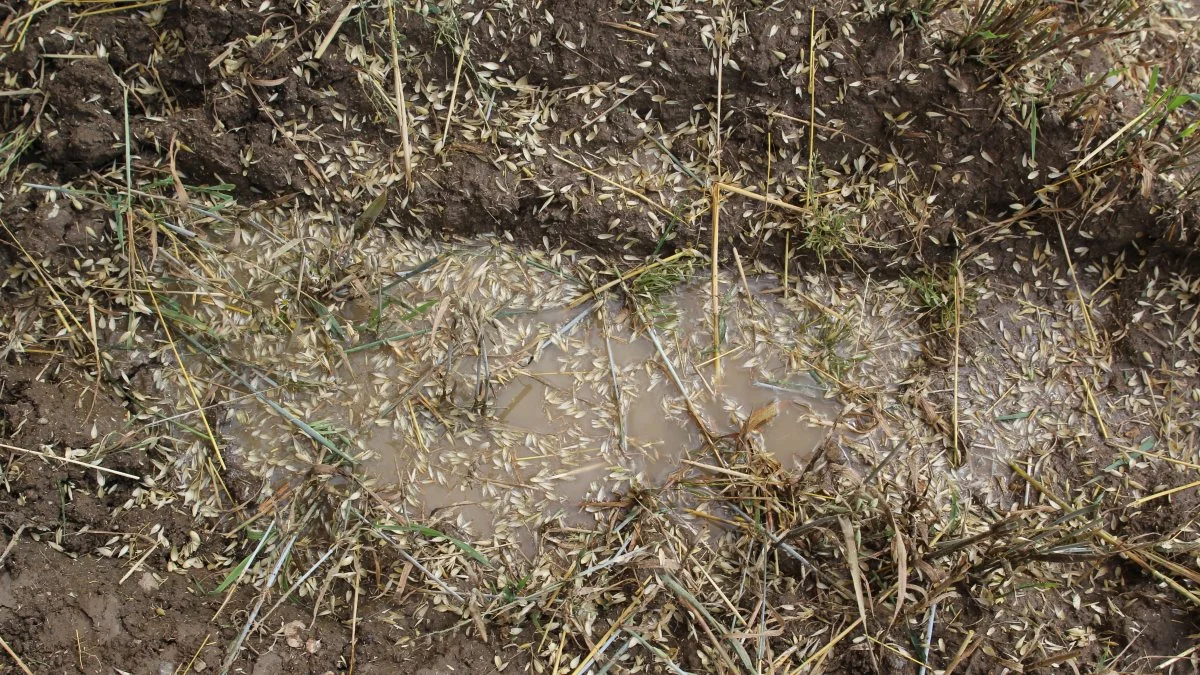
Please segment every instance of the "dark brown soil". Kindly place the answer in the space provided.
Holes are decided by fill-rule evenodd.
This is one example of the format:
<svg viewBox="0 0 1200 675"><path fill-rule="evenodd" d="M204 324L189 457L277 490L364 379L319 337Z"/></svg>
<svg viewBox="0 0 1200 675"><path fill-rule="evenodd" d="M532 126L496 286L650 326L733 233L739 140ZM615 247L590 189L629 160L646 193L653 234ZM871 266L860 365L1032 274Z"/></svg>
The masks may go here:
<svg viewBox="0 0 1200 675"><path fill-rule="evenodd" d="M133 481L110 477L102 488L91 471L10 452L3 455L4 490L0 490L0 551L5 551L0 572L0 635L34 672L110 673L115 668L134 673L172 672L196 658L211 670L221 665L227 647L241 629L254 597L244 590L234 597L225 613L213 619L226 594L211 594L226 574L224 569L167 571L194 533L202 542L194 557L208 559L226 545L220 533L193 530L196 520L175 508L116 510L132 496ZM123 406L100 393L93 408L88 383L75 381L79 371L61 362L31 363L22 366L0 365L2 442L28 447L89 447L94 436L123 433L129 428ZM495 649L461 635L413 642L416 634L401 621L383 621L381 611L390 608L386 598L364 602L355 655L357 673L492 672ZM347 627L325 616L313 622L310 610L287 603L269 621L262 638L253 638L232 671L260 674L344 672L350 657ZM159 544L131 574L129 559L113 559L106 545L113 533L156 534L159 525L170 546ZM108 456L106 467L141 475L152 470L151 456L143 451L117 451ZM454 622L436 617L423 630L439 630Z"/></svg>
<svg viewBox="0 0 1200 675"><path fill-rule="evenodd" d="M32 538L27 530L9 553L0 576L0 630L9 644L34 672L112 673L114 668L133 673L174 672L190 663L196 672L212 671L220 666L227 646L241 628L244 612L234 612L211 621L224 596L199 594L193 585L199 578L140 571L124 580L127 564L92 555L69 557ZM230 671L261 674L344 672L350 654L346 627L324 618L311 623L311 613L286 605L270 621L264 638L254 639ZM369 619L360 626L355 672L428 674L452 672L495 673L495 650L487 644L457 635L452 639L423 641L417 646L396 646L406 631ZM162 570L163 562L150 559L145 566ZM103 539L98 534L79 538Z"/></svg>
<svg viewBox="0 0 1200 675"><path fill-rule="evenodd" d="M263 94L283 116L272 121L254 96L223 91L224 75L208 65L233 41L259 32L282 15L264 18L249 10L191 2L169 5L161 23L152 29L133 16L103 15L74 22L78 38L105 50L109 58L51 62L44 105L50 115L29 158L50 167L42 182L59 184L86 171L105 169L123 154L123 100L117 73L144 72L150 42L169 34L181 35L186 48L155 70L167 92L168 114L131 128L131 152L145 162L160 162L173 138L183 145L176 162L185 179L201 184L224 181L236 185L244 202L322 187L278 135L275 126L308 119L329 130L328 143L346 142L331 109L334 101L370 121L377 113L340 49L329 50L320 62L309 62L311 83L287 76L302 47L295 44L287 54L252 49L243 70L261 81L287 80ZM835 37L832 48L848 57L830 64L816 84L823 119L844 121L847 135L822 130L818 136L816 167L846 184L860 176L852 161L861 154L873 163L900 157L922 195L936 195L936 203L924 212L882 219L869 235L879 243L927 251L935 259L948 259L954 241L947 222L966 222L967 212L991 219L1006 213L1011 203L1029 203L1042 181L1030 178L1021 158L1031 152L1031 137L1017 120L1007 118L992 88L980 88L993 71L972 63L952 65L913 35L894 38L887 17L849 23L854 38ZM631 18L621 7L569 1L548 3L532 19L507 26L502 15L494 39L476 39L471 56L479 62L503 62L503 75L560 90L635 74L644 87L603 118L580 98L561 101L556 120L541 134L549 140L586 125L599 132L574 150L585 156L628 156L654 146L647 140L691 123L694 108L716 96L708 51L700 39L701 22L671 21L655 27L653 38L601 25ZM540 242L543 236L593 249L604 248L610 221L620 218L624 232L647 232L645 216L612 200L581 199L575 207L556 202L542 209L545 193L580 181L580 173L548 153L536 159L528 176L500 167L493 157L519 148L458 143L440 160L418 158L415 189L393 213L400 221L452 232L509 231L524 241ZM740 167L742 185L762 186L767 180L767 138L807 138L806 76L784 77L808 51L808 8L746 13L748 33L729 54L740 67L722 79L728 102L720 159L724 166ZM1094 252L1113 251L1140 236L1159 236L1156 217L1132 190L1118 197L1096 228L1105 233ZM457 60L439 40L433 23L406 12L399 17L402 36L424 56L420 69L435 81L453 80ZM1049 118L1040 123L1036 153L1039 166L1065 168L1081 124ZM800 153L771 167L772 177L800 199L807 157ZM69 48L51 29L66 20L66 10L55 8L30 28L44 51ZM705 165L711 152L705 133L683 138L671 150L685 165ZM743 210L732 208L722 219L724 237L752 244ZM18 71L38 64L37 40L28 38L24 51L9 58L8 69ZM353 138L393 145L397 139L383 125L367 122ZM672 247L701 245L701 232L695 225L682 224ZM850 253L866 266L888 262L877 247L851 248ZM816 21L833 29L846 24L839 8L819 9ZM307 29L318 35L328 30L339 9L331 6ZM374 44L352 21L340 29L350 41ZM650 49L671 72L638 67ZM528 37L538 30L557 37L534 50ZM4 206L7 218L25 222L19 202ZM128 103L132 116L150 112L135 95ZM778 260L782 241L775 241L759 254ZM908 84L896 80L908 67L921 75ZM638 253L648 253L656 243L643 237ZM1058 197L1063 206L1078 197L1067 190ZM910 239L915 214L921 238ZM362 205L344 204L350 219ZM964 245L972 232L953 232Z"/></svg>
<svg viewBox="0 0 1200 675"><path fill-rule="evenodd" d="M22 158L24 181L55 185L108 169L125 158L125 108L139 121L129 132L130 153L142 167L164 167L174 142L178 172L192 184L230 183L240 203L286 198L321 200L321 183L276 130L298 120L324 126L326 142L398 143L340 48L306 64L307 79L293 76L292 64L329 30L345 2L332 2L314 20L277 7L266 15L237 5L185 0L166 3L157 25L124 11L81 18L63 4L43 12L32 22L22 50L0 56L0 68L19 77L4 88L29 87L41 76L45 90L21 102L46 111L37 139ZM0 498L0 636L35 672L171 672L190 663L194 672L215 670L243 624L253 597L242 591L214 621L224 595L210 595L226 569L167 570L198 521L173 507L113 511L133 497L133 482L109 475L101 486L94 471L3 450ZM832 49L846 54L816 80L823 119L842 119L849 135L819 131L816 164L844 184L856 181L860 154L874 165L899 156L921 195L938 195L932 206L917 214L885 213L868 235L888 248L852 245L835 265L877 267L908 256L907 265L948 261L956 249L983 239L949 225L1002 218L1013 203L1029 204L1044 181L1029 179L1021 158L1031 151L1029 134L983 83L993 72L976 64L951 65L914 35L894 36L888 17L846 23L840 8L818 6L817 20L835 33ZM548 0L519 24L503 14L471 44L474 61L499 63L505 77L556 88L611 81L632 73L643 88L602 118L580 98L564 102L543 137L553 139L587 124L599 132L573 150L587 157L627 156L656 147L648 141L692 122L693 108L713 100L715 83L699 21L671 20L653 26L654 37L601 24L641 18L636 3ZM574 208L558 201L543 209L544 195L587 180L551 152L535 158L525 173L505 168L495 157L520 148L453 143L443 159L420 158L414 191L395 188L390 212L396 222L440 232L510 231L520 242L559 242L616 253L614 240L603 238L616 218L640 255L655 249L644 212L584 196ZM112 437L109 467L141 475L154 473L155 449L127 450L139 429L132 401L113 399L114 382L96 382L64 356L14 355L0 364L0 442L58 453ZM748 33L730 52L740 69L724 73L728 138L719 150L722 166L741 168L740 184L760 187L767 182L767 138L806 137L804 121L809 115L804 76L783 77L808 52L809 6L789 2L785 8L746 12ZM485 673L514 658L460 632L420 639L409 625L380 618L389 598L364 602L354 655L357 673ZM251 637L234 673L345 672L351 657L348 627L290 602L272 617L264 637ZM0 202L0 215L33 255L65 270L92 245L111 213L99 207L68 213L25 191ZM1089 260L1124 250L1137 257L1153 250L1182 267L1195 265L1187 244L1172 239L1162 221L1163 207L1117 184L1111 207L1088 225L1101 238L1084 240L1069 230L1072 244L1087 243ZM1084 600L1121 602L1132 618L1106 627L1117 652L1135 639L1146 653L1179 653L1196 639L1198 615L1163 609L1139 570L1115 568L1131 577L1130 598ZM271 119L260 102L222 87L237 78L209 65L233 42L277 24L296 24L307 34L283 53L251 48L241 73L276 84L257 88L283 116ZM457 61L428 21L405 11L398 28L423 57L420 67L432 79L452 82ZM1081 135L1081 122L1045 119L1039 128L1037 163L1064 169ZM157 545L137 572L104 554L108 532L150 534L157 523L171 546ZM1123 535L1165 532L1195 519L1195 494L1129 520ZM782 237L760 242L740 207L722 215L722 237L775 262L783 257ZM769 170L799 202L808 158L799 153ZM705 166L712 151L701 134L678 139L671 150L685 165ZM668 248L706 247L707 229L682 222ZM126 99L122 83L152 76L163 97L150 106L135 92ZM220 532L203 532L196 557L207 560L226 549ZM334 101L368 122L346 133L334 115ZM0 128L11 128L22 115L19 105L0 99ZM179 41L169 61L150 64L154 44L168 38ZM1131 358L1156 344L1134 327L1126 347ZM872 665L849 652L837 665L844 672L862 672ZM354 43L375 43L351 20L339 32ZM995 672L982 650L963 672ZM57 59L46 54L101 51L105 57ZM336 204L351 223L363 204ZM0 248L0 263L21 255L8 242ZM1067 188L1056 197L1064 208L1080 197ZM530 46L534 30L551 37L538 50ZM421 626L424 632L452 625L448 617ZM910 67L920 75L911 85L896 81ZM994 246L1000 260L1011 255L1018 244ZM1033 218L1033 227L1053 232L1053 220ZM1130 303L1111 318L1118 325L1134 310ZM814 265L814 256L801 252L793 265ZM1121 293L1133 295L1137 283L1127 279ZM647 58L670 69L638 67ZM837 30L852 25L853 41ZM14 14L0 7L0 24Z"/></svg>

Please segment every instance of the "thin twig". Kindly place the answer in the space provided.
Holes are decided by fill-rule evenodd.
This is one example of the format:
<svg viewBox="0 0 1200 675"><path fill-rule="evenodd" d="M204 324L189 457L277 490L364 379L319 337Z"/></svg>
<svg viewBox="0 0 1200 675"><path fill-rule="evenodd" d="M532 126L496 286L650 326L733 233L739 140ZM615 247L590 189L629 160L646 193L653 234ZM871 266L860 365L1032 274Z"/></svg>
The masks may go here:
<svg viewBox="0 0 1200 675"><path fill-rule="evenodd" d="M400 61L398 51L398 39L396 27L394 0L388 0L387 4L392 64L394 95L400 129L406 189L411 191L413 186L412 167L412 152L409 135L409 124Z"/></svg>
<svg viewBox="0 0 1200 675"><path fill-rule="evenodd" d="M937 606L936 598L931 604L929 610L929 616L924 636L922 660L918 675L925 675L929 662L929 651L931 645Z"/></svg>
<svg viewBox="0 0 1200 675"><path fill-rule="evenodd" d="M342 10L336 18L332 25L313 54L313 59L317 61L321 59L352 11L359 7L359 2L349 2Z"/></svg>
<svg viewBox="0 0 1200 675"><path fill-rule="evenodd" d="M719 644L712 632L712 626L721 626L699 600L682 586L670 573L664 573L658 577L691 608L695 610L701 627L705 629L714 640L714 646L732 669L737 672L737 666L733 663L731 658ZM749 673L756 672L752 661L739 640L729 636L725 636L733 647L735 652Z"/></svg>
<svg viewBox="0 0 1200 675"><path fill-rule="evenodd" d="M353 675L356 663L357 633L357 628L359 621L358 613L362 572L357 553L354 558L354 566L355 570L352 606L350 645L350 654L348 666L347 675Z"/></svg>
<svg viewBox="0 0 1200 675"><path fill-rule="evenodd" d="M460 81L462 71L467 53L470 46L470 30L468 29L463 40L460 51L458 62L456 68L454 80L442 135L440 141L435 145L439 150L445 148L452 122Z"/></svg>
<svg viewBox="0 0 1200 675"><path fill-rule="evenodd" d="M678 219L678 216L660 203L650 199L649 197L637 191L622 185L595 172L560 155L555 152L554 157L559 160L599 180L619 189L629 195L645 203L673 220Z"/></svg>
<svg viewBox="0 0 1200 675"><path fill-rule="evenodd" d="M794 212L804 214L808 213L807 209L783 201L766 195L759 194L737 186L726 183L717 183L716 185L722 190L732 192L739 195L760 201L767 204Z"/></svg>
<svg viewBox="0 0 1200 675"><path fill-rule="evenodd" d="M661 660L667 666L669 670L677 675L692 675L688 672L681 668L671 660L670 656L657 647L652 644L636 631L626 628L625 632L632 636L636 641L650 651Z"/></svg>
<svg viewBox="0 0 1200 675"><path fill-rule="evenodd" d="M26 449L0 442L0 448L12 451L24 453L47 459L51 459L108 473L131 479L139 482L143 479L138 476L95 464L73 459Z"/></svg>
<svg viewBox="0 0 1200 675"><path fill-rule="evenodd" d="M32 267L61 309L55 307L55 313L68 333L73 330L64 317L63 312L70 318L80 333L90 338L82 323L73 313L59 294L49 277L38 262L33 257L3 220L0 220L0 225L8 235L11 241L15 244ZM93 345L94 350L99 350L98 345Z"/></svg>
<svg viewBox="0 0 1200 675"><path fill-rule="evenodd" d="M227 673L240 652L243 642L248 635L265 600L268 592L273 585L285 562L288 558L291 549L301 534L297 532L291 538L279 554L275 564L263 588L255 607L250 613L243 628L231 646L222 665L221 674Z"/></svg>
<svg viewBox="0 0 1200 675"><path fill-rule="evenodd" d="M606 634L597 642L597 646L587 656L573 672L572 675L582 675L587 672L595 660L616 637L619 631L634 612L641 607L645 585L643 584L632 602L628 603L626 607L612 624Z"/></svg>
<svg viewBox="0 0 1200 675"><path fill-rule="evenodd" d="M1183 586L1177 581L1152 566L1142 555L1127 547L1118 539L1103 529L1099 529L1095 532L1107 543L1119 550L1119 554L1129 559L1166 584L1178 593L1196 605L1200 607L1200 597ZM1070 505L1056 496L1045 486L1030 475L1014 461L1010 461L1009 466L1015 472L1064 511L1071 511ZM1153 554L1147 553L1148 558Z"/></svg>
<svg viewBox="0 0 1200 675"><path fill-rule="evenodd" d="M300 578L295 581L290 583L291 589L299 589L305 581L312 576L321 565L337 550L336 545L327 550ZM262 615L258 622L258 628L261 630L264 624L269 618L291 595L290 591L289 593L284 593L268 611Z"/></svg>
<svg viewBox="0 0 1200 675"><path fill-rule="evenodd" d="M658 38L657 34L637 27L615 22L603 20L598 20L598 23L616 29L631 32L640 35L653 38Z"/></svg>
<svg viewBox="0 0 1200 675"><path fill-rule="evenodd" d="M953 400L951 413L952 417L952 462L957 466L961 466L964 461L965 448L960 447L959 420L960 345L961 327L961 309L962 273L957 259L953 267L954 277L954 344L953 367Z"/></svg>
<svg viewBox="0 0 1200 675"><path fill-rule="evenodd" d="M151 545L133 565L127 571L118 582L118 585L122 585L133 574L137 571L148 557L157 549L160 542L159 540L155 539Z"/></svg>
<svg viewBox="0 0 1200 675"><path fill-rule="evenodd" d="M1060 221L1056 217L1056 224L1061 246L1067 263L1068 271L1072 278L1076 293L1076 299L1080 307L1085 325L1088 330L1088 335L1090 339L1089 346L1092 356L1096 355L1096 349L1099 345L1099 339L1091 317L1091 313L1078 279L1064 232Z"/></svg>
<svg viewBox="0 0 1200 675"><path fill-rule="evenodd" d="M719 279L718 274L719 239L720 188L715 184L711 191L712 204L711 239L710 255L711 259L711 293L712 327L714 358L714 376L718 381L721 376L721 354Z"/></svg>
<svg viewBox="0 0 1200 675"><path fill-rule="evenodd" d="M692 257L698 254L694 251L687 248L659 260L633 269L600 286L593 290L580 296L566 306L566 309L572 309L576 307L622 283L651 270L674 261L682 257Z"/></svg>
<svg viewBox="0 0 1200 675"><path fill-rule="evenodd" d="M834 637L820 649L815 652L795 669L791 672L797 674L811 672L813 665L823 658L843 639L861 623L863 619L860 617L853 622L842 631Z"/></svg>
<svg viewBox="0 0 1200 675"><path fill-rule="evenodd" d="M2 565L18 542L23 532L29 526L26 524L22 524L16 530L3 551L0 555L0 567Z"/></svg>
<svg viewBox="0 0 1200 675"><path fill-rule="evenodd" d="M192 657L180 673L180 675L187 675L191 670L193 666L196 662L200 654L207 645L211 636L210 632L206 634L200 645L194 653Z"/></svg>
<svg viewBox="0 0 1200 675"><path fill-rule="evenodd" d="M31 670L26 665L20 657L14 652L3 638L0 638L0 646L10 657L25 675L33 675Z"/></svg>
<svg viewBox="0 0 1200 675"><path fill-rule="evenodd" d="M276 521L272 520L260 538L255 548L239 571L237 576L230 584L225 599L209 621L215 623L227 604L231 599L241 580L253 565L259 554L266 546L275 527Z"/></svg>
<svg viewBox="0 0 1200 675"><path fill-rule="evenodd" d="M810 9L810 36L808 60L808 78L807 93L810 100L810 110L808 142L808 152L806 178L806 191L805 210L811 214L814 180L815 164L814 160L815 154L815 83L817 67L815 57L815 3Z"/></svg>

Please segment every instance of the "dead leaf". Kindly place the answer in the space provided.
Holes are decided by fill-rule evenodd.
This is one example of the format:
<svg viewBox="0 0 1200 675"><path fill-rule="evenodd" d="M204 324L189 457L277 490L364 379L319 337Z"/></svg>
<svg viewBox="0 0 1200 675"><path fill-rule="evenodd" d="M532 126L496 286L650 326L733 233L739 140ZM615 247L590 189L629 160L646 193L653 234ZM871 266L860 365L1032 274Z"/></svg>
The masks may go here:
<svg viewBox="0 0 1200 675"><path fill-rule="evenodd" d="M897 570L897 592L895 609L889 625L894 625L901 612L905 599L907 588L907 552L903 537L893 519L893 529L895 533L892 540L893 555Z"/></svg>
<svg viewBox="0 0 1200 675"><path fill-rule="evenodd" d="M779 404L777 400L772 402L753 411L742 426L741 435L744 439L749 434L758 430L772 422L779 413Z"/></svg>
<svg viewBox="0 0 1200 675"><path fill-rule="evenodd" d="M354 223L352 238L356 240L366 235L386 208L388 197L387 191L384 190L368 205Z"/></svg>
<svg viewBox="0 0 1200 675"><path fill-rule="evenodd" d="M288 78L284 76L283 78L271 79L248 78L248 81L255 86L268 87L278 86L286 82Z"/></svg>
<svg viewBox="0 0 1200 675"><path fill-rule="evenodd" d="M850 569L851 577L861 621L865 632L867 628L867 617L866 604L864 600L863 585L859 561L855 530L850 520L844 517L838 517L845 543L846 549L847 563ZM873 649L870 653L873 662L877 659ZM875 664L877 671L879 664Z"/></svg>

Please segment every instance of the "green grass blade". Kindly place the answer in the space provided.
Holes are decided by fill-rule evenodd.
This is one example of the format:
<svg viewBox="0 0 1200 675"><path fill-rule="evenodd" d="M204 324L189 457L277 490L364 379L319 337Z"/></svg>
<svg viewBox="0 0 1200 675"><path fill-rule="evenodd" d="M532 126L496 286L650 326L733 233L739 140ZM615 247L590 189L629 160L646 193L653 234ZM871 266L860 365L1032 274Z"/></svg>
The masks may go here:
<svg viewBox="0 0 1200 675"><path fill-rule="evenodd" d="M376 526L380 529L395 532L409 532L418 533L431 538L441 538L449 541L473 559L489 568L493 567L489 559L465 541L461 540L424 525L409 524L407 525L388 525Z"/></svg>

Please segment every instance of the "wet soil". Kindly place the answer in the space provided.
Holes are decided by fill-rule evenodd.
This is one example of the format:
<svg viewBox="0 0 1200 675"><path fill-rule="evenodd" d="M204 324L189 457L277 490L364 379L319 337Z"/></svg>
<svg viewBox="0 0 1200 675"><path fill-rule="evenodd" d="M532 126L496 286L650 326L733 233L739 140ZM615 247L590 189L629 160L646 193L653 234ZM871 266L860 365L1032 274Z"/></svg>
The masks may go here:
<svg viewBox="0 0 1200 675"><path fill-rule="evenodd" d="M322 203L321 182L276 131L296 121L323 126L330 145L361 141L392 148L398 144L342 49L330 49L321 61L307 60L303 77L292 76L292 66L311 44L296 41L282 53L252 47L237 77L210 66L232 43L282 23L298 25L310 39L328 33L345 3L329 3L316 18L189 1L163 3L157 24L120 12L77 18L62 4L37 15L22 49L0 57L10 90L45 83L32 98L0 100L0 128L12 129L30 105L47 113L22 161L24 181L55 185L108 169L126 155L125 110L138 120L127 138L139 167L165 167L174 143L179 174L193 184L229 183L240 202L298 199ZM0 450L4 484L0 494L0 637L37 672L172 672L183 663L214 670L245 619L239 609L254 599L242 592L214 622L223 595L211 595L225 570L177 568L197 520L173 507L119 510L135 489L131 482L19 453ZM843 120L846 133L820 132L816 161L824 173L849 184L859 172L854 158L904 157L909 179L933 199L914 216L895 211L875 225L870 237L928 261L946 261L976 234L948 224L976 222L967 213L997 218L1014 203L1029 203L1044 179L1031 179L1029 133L980 85L991 73L974 64L945 65L913 35L894 35L888 17L855 22L847 36L837 7L820 6L816 21L831 28L837 59L816 83L824 120ZM641 17L624 4L551 0L518 27L498 22L474 34L473 59L498 65L509 78L558 88L634 76L641 88L604 116L580 99L565 100L544 136L553 139L586 125L597 132L575 149L601 157L646 152L648 139L693 122L694 107L712 101L715 81L699 23L665 18L641 33L611 26ZM549 152L517 171L495 158L519 148L459 143L441 159L422 158L412 193L397 187L390 216L398 225L442 232L509 231L520 242L562 241L594 250L623 253L608 235L615 219L642 255L657 245L644 214L608 199L544 205L544 196L586 180ZM794 68L808 50L808 6L747 13L747 35L730 52L740 68L724 72L728 138L716 152L700 134L675 138L671 150L683 163L738 166L743 186L767 183L766 139L807 136L806 76ZM66 356L12 355L0 363L0 441L23 448L76 449L110 436L111 468L139 475L156 472L154 446L132 449L134 401L115 399ZM407 625L366 619L358 628L358 672L490 672L505 655L461 632L421 639ZM350 657L348 629L336 621L285 603L264 638L253 638L234 672L279 673L343 671ZM1131 188L1115 187L1111 207L1088 224L1090 237L1068 229L1071 246L1085 245L1085 259L1122 251L1139 256L1155 251L1182 267L1196 261L1162 216L1164 209ZM27 191L9 191L0 214L28 250L57 270L69 269L112 215L105 208L59 209ZM1198 618L1154 605L1138 608L1131 621L1115 620L1110 632L1152 653L1178 653L1194 642ZM419 52L430 79L453 82L457 59L425 19L403 12L398 29ZM1079 121L1047 120L1039 128L1037 166L1064 168L1081 132ZM780 236L766 241L752 227L758 216L734 208L722 218L722 236L774 262L784 255ZM141 572L107 556L105 531L153 535L167 540L148 552ZM1130 520L1130 533L1160 532L1194 518L1194 496ZM799 154L769 170L793 201L804 195L797 178L807 169L807 157ZM860 267L886 266L894 255L885 248L855 247L846 260ZM281 84L257 86L277 115L255 99L222 86L243 76ZM667 249L702 245L707 233L695 224L681 224ZM1122 346L1132 358L1160 344L1135 326ZM1123 281L1126 301L1112 317L1119 329L1136 308L1137 278ZM220 533L205 532L191 555L205 559L225 550ZM126 99L121 82L139 79L162 94L151 106L136 90ZM341 38L369 45L377 39L353 20L340 27ZM333 102L366 121L352 131L342 130ZM332 204L350 223L363 205L343 202ZM153 46L169 42L170 60L151 64ZM849 657L837 666L847 673L870 667ZM982 651L967 672L990 671ZM0 263L22 255L5 240ZM541 48L530 47L535 31L553 37ZM816 268L811 254L799 253L794 265ZM1014 251L998 245L997 259L1010 259ZM1065 189L1059 198L1065 207L1077 196ZM1146 581L1138 570L1121 568L1133 580ZM50 58L68 52L95 55L81 58ZM1051 232L1052 222L1037 220L1032 226ZM130 365L124 374L133 381L140 366ZM1136 584L1126 607L1137 606ZM15 16L4 6L0 23Z"/></svg>
<svg viewBox="0 0 1200 675"><path fill-rule="evenodd" d="M132 480L110 477L99 485L96 472L1 449L4 481L0 504L0 635L34 672L111 673L114 668L133 673L173 673L190 663L194 672L215 671L246 619L245 609L256 597L245 589L236 594L223 614L218 614L226 594L213 592L227 572L187 562L212 558L226 547L221 533L195 529L198 521L176 507L121 509L140 492ZM93 407L87 384L62 378L78 377L78 371L61 362L34 362L21 366L0 366L0 387L6 392L0 420L5 426L0 442L27 447L88 447L94 437L115 437L114 448L104 463L115 470L141 475L154 471L155 450L120 450L121 440L130 427L123 406L102 392ZM382 613L393 607L388 596L366 600L354 655L359 673L493 672L496 649L463 635L417 640L419 634L447 628L454 621L436 614L417 631L399 615ZM261 674L344 672L350 658L349 633L341 623L324 615L314 621L310 609L287 603L267 622L261 639L253 639L230 671ZM129 557L114 558L113 535L128 533L145 540L133 557L142 561L131 569Z"/></svg>

